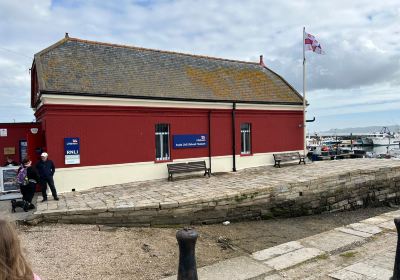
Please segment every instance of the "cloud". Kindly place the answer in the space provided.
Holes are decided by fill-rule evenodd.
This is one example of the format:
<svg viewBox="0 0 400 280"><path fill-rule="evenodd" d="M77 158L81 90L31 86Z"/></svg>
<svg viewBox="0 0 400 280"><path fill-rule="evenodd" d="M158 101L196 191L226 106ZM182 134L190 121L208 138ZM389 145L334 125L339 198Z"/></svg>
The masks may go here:
<svg viewBox="0 0 400 280"><path fill-rule="evenodd" d="M13 1L0 0L0 99L7 103L7 107L16 109L5 112L1 106L0 121L7 121L24 116L30 121L33 117L29 104L30 87L28 70L31 65L33 54L61 39L67 31L72 37L153 48L245 60L258 61L258 56L262 53L268 66L281 75L300 92L302 91L302 27L306 26L306 31L316 36L327 54L322 56L307 52L307 91L311 105L308 112L323 115L330 114L333 121L335 112L349 113L352 107L357 112L385 110L385 106L394 107L398 99L394 96L400 89L399 71L400 61L400 4L398 0L387 0L383 3L365 0L347 1L300 1L224 0L220 1L206 0L164 0L160 1L128 0L115 1L39 0ZM26 107L18 106L26 101ZM372 118L364 121L374 122Z"/></svg>

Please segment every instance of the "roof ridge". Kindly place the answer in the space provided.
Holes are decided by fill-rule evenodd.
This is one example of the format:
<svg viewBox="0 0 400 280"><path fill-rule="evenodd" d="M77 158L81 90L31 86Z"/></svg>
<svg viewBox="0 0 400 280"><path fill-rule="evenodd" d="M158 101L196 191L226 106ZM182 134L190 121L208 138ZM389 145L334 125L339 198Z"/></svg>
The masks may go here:
<svg viewBox="0 0 400 280"><path fill-rule="evenodd" d="M86 40L81 39L77 38L69 37L65 40L93 44L108 46L113 47L127 48L139 50L152 51L163 53L174 54L189 56L193 57L211 59L230 62L244 63L254 65L260 65L259 63L239 60L221 58L203 55L198 55L180 52L163 50L132 46L120 44L108 43L96 41Z"/></svg>

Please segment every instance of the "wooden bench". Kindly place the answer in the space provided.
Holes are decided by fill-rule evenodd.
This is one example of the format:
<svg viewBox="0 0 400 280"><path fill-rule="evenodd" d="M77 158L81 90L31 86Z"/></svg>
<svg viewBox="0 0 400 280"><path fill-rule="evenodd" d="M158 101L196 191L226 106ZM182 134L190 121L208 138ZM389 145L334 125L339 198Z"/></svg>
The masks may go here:
<svg viewBox="0 0 400 280"><path fill-rule="evenodd" d="M171 164L167 164L168 171L169 175L168 177L168 181L172 181L174 177L172 177L174 173L189 173L193 172L204 171L204 176L208 175L210 178L210 169L206 167L206 162L204 161L195 161L197 162L177 163Z"/></svg>
<svg viewBox="0 0 400 280"><path fill-rule="evenodd" d="M299 154L301 153L297 152L288 152L290 153L285 153L273 154L275 162L274 167L282 167L279 165L283 162L288 162L295 161L299 160L299 164L303 163L306 164L305 161L305 157Z"/></svg>

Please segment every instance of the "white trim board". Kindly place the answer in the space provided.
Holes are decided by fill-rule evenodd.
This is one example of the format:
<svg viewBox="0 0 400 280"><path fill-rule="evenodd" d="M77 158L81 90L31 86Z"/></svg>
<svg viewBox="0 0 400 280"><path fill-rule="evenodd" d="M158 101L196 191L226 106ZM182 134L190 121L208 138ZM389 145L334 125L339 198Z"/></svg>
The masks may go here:
<svg viewBox="0 0 400 280"><path fill-rule="evenodd" d="M232 103L210 102L171 101L163 100L132 99L106 97L76 96L71 96L51 94L43 94L37 109L46 104L67 105L115 106L136 107L174 108L220 109L232 109ZM261 104L248 104L236 103L236 110L286 110L301 111L303 110L302 105L283 105Z"/></svg>

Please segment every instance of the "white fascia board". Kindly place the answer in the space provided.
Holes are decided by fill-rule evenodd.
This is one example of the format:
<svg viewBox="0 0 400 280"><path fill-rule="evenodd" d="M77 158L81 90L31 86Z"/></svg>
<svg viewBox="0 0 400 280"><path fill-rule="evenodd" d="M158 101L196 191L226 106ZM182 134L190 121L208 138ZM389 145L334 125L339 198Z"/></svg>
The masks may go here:
<svg viewBox="0 0 400 280"><path fill-rule="evenodd" d="M69 105L104 106L114 106L137 107L174 108L208 109L232 109L232 103L212 102L203 102L181 101L160 100L136 99L105 97L79 96L47 94L43 94L41 97L41 101L38 108L46 104ZM303 110L302 105L287 105L265 104L260 104L236 103L236 109L241 110L292 110L299 111Z"/></svg>

